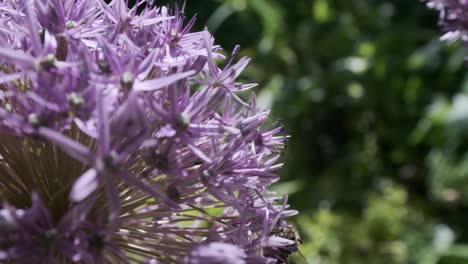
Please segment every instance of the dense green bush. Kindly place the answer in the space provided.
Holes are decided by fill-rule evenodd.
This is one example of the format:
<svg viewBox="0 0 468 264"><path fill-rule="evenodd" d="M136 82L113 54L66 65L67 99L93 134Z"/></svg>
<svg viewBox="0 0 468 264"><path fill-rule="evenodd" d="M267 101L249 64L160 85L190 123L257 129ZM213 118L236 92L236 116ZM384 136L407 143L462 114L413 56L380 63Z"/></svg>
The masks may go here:
<svg viewBox="0 0 468 264"><path fill-rule="evenodd" d="M421 1L395 0L384 1L372 0L229 0L223 1L188 1L187 15L198 13L199 26L207 24L217 37L217 42L230 51L235 43L241 44L243 54L253 57L253 63L244 78L260 82L259 100L262 105L273 104L275 115L283 121L292 137L285 157L284 180L276 186L280 192L289 193L293 205L303 213L296 220L305 242L301 249L309 263L468 263L468 208L468 85L466 81L464 59L466 51L457 44L442 43L438 40L437 13L427 9ZM156 1L163 4L171 1Z"/></svg>

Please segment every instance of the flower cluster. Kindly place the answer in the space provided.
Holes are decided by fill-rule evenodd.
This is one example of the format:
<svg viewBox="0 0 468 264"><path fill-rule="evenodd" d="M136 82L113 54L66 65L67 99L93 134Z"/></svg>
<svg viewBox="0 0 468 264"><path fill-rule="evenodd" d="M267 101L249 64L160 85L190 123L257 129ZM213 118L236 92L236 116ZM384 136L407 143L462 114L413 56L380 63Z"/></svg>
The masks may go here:
<svg viewBox="0 0 468 264"><path fill-rule="evenodd" d="M440 20L439 22L443 29L446 33L441 37L441 40L460 40L464 42L468 41L468 0L423 0L427 2L427 7L440 11Z"/></svg>
<svg viewBox="0 0 468 264"><path fill-rule="evenodd" d="M279 178L274 172L282 166L279 162L286 138L276 124L266 125L269 111L260 109L246 91L256 86L236 81L249 62L248 58L235 59L240 49L236 47L228 59L208 31L190 32L195 20L184 21L183 9L152 6L151 1L140 0L130 9L125 0L113 0L109 5L103 0L0 0L0 200L0 262L21 263L285 263L288 254L296 250L296 239L277 231L290 226L283 219L297 213L288 209L287 200L268 190L269 186Z"/></svg>

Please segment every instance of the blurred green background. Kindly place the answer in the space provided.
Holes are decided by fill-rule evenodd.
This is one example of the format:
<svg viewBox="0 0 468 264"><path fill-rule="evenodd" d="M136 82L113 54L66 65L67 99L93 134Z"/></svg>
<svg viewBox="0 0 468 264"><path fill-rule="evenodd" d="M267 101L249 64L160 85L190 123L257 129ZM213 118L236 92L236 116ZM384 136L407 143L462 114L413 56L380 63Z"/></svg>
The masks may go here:
<svg viewBox="0 0 468 264"><path fill-rule="evenodd" d="M256 91L263 107L272 107L274 117L281 119L291 137L284 159L286 166L280 173L283 178L275 187L280 193L289 193L292 206L302 212L295 220L304 241L300 249L309 263L397 263L450 264L468 263L468 109L468 81L464 59L468 52L459 45L439 42L440 33L437 27L438 14L416 0L215 0L187 1L186 14L198 16L197 29L207 25L219 44L229 51L238 43L242 46L242 55L253 57L253 62L242 78L261 83ZM160 5L175 1L155 1ZM297 255L294 263L304 263Z"/></svg>

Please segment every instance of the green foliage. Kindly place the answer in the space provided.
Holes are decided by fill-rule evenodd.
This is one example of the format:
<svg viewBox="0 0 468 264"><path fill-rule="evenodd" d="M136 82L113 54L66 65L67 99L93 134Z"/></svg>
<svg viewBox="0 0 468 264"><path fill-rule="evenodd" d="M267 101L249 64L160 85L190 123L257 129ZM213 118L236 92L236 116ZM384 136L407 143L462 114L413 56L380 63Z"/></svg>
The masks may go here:
<svg viewBox="0 0 468 264"><path fill-rule="evenodd" d="M204 1L187 1L188 11L197 11L200 25L207 23L221 45L230 51L237 42L242 46L242 55L253 56L253 63L243 77L260 83L259 102L264 107L272 105L276 117L280 118L292 136L285 157L286 166L281 172L284 180L276 186L280 192L291 193L290 202L303 213L296 220L305 242L300 249L310 263L386 263L445 264L468 263L468 116L468 80L464 61L467 51L453 44L442 43L438 40L437 13L427 9L421 1L395 0L382 1L372 0L208 0Z"/></svg>
<svg viewBox="0 0 468 264"><path fill-rule="evenodd" d="M387 182L379 192L374 192L366 195L366 202L360 215L356 216L329 208L320 208L309 216L301 215L298 220L299 226L304 232L307 242L302 248L303 253L311 263L345 263L362 263L365 259L365 263L420 263L419 260L431 244L426 242L431 239L427 234L430 230L430 226L424 219L422 212L418 211L411 211L408 207L408 200L407 193L403 188Z"/></svg>

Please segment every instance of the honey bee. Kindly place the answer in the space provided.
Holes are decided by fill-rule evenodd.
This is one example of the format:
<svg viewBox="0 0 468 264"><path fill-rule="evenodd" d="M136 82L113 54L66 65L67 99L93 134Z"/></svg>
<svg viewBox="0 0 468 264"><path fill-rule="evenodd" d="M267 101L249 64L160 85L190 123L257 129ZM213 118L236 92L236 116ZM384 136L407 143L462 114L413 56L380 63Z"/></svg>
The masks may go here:
<svg viewBox="0 0 468 264"><path fill-rule="evenodd" d="M290 263L305 264L309 264L299 249L298 245L303 243L300 237L298 230L294 226L287 224L288 225L279 226L273 229L271 235L278 237L284 238L295 242L295 243L284 247L271 249L267 254L271 257L276 258L279 262L277 263L283 263L285 264ZM290 260L291 255L295 261L291 262Z"/></svg>

